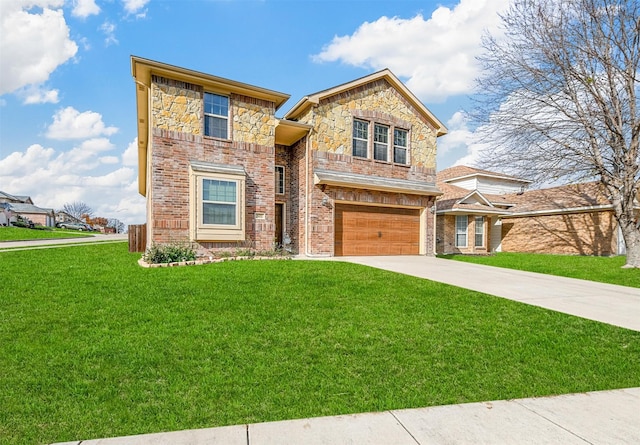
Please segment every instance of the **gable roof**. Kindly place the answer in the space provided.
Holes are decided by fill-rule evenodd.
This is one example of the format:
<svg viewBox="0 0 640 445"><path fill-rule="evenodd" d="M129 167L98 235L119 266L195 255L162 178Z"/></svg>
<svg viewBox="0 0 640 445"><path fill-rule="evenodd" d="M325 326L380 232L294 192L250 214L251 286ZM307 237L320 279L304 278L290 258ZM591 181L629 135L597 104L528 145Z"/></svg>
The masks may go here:
<svg viewBox="0 0 640 445"><path fill-rule="evenodd" d="M527 191L520 195L513 195L517 203L511 210L511 216L524 216L540 214L571 212L594 210L603 210L612 208L612 205L608 198L608 194L604 187L599 183L594 181L585 183L571 184L548 188Z"/></svg>
<svg viewBox="0 0 640 445"><path fill-rule="evenodd" d="M473 168L465 166L456 166L442 171L437 174L437 186L444 192L437 202L437 214L457 214L482 212L486 214L498 214L504 217L533 216L537 215L605 210L612 208L605 188L597 182L570 184L535 190L528 190L518 194L507 194L501 195L479 194L487 200L487 206L480 203L465 204L465 200L479 191L475 190L470 191L450 183L451 180L479 173L486 176L501 178L502 174ZM508 178L517 178L504 175Z"/></svg>
<svg viewBox="0 0 640 445"><path fill-rule="evenodd" d="M322 99L339 94L377 80L384 79L393 87L424 117L436 128L437 136L445 135L448 131L444 124L438 120L414 94L387 68L377 72L349 82L327 89L312 94L304 97L294 105L292 109L285 114L284 119L295 120L305 111L310 107L319 103Z"/></svg>
<svg viewBox="0 0 640 445"><path fill-rule="evenodd" d="M12 211L19 214L52 214L54 209L47 209L38 207L32 204L26 203L9 203L9 206Z"/></svg>
<svg viewBox="0 0 640 445"><path fill-rule="evenodd" d="M450 182L475 176L479 176L492 178L521 183L531 183L532 181L506 174L462 165L454 166L443 170L437 173L437 180L443 182Z"/></svg>
<svg viewBox="0 0 640 445"><path fill-rule="evenodd" d="M25 203L29 203L31 204L33 203L30 197L31 196L21 195L12 195L8 193L1 191L0 192L0 198L5 199L6 199L11 202Z"/></svg>

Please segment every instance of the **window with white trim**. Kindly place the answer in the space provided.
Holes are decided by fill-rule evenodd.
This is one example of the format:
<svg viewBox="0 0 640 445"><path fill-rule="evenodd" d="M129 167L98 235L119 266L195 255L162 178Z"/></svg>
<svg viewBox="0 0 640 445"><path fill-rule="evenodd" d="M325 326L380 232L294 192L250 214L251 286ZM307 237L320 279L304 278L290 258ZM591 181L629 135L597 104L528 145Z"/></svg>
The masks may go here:
<svg viewBox="0 0 640 445"><path fill-rule="evenodd" d="M373 154L375 160L387 161L388 157L388 153L389 127L382 125L376 123L374 126L374 147Z"/></svg>
<svg viewBox="0 0 640 445"><path fill-rule="evenodd" d="M368 134L369 130L369 123L365 121L354 119L353 124L353 137L352 154L353 156L367 158L368 156L368 142L369 138Z"/></svg>
<svg viewBox="0 0 640 445"><path fill-rule="evenodd" d="M199 241L236 241L245 239L244 211L245 207L245 173L242 167L197 162L193 161L191 165L190 198L191 205L190 214L190 230L192 239Z"/></svg>
<svg viewBox="0 0 640 445"><path fill-rule="evenodd" d="M466 215L457 215L455 225L455 247L467 247L467 240L468 218Z"/></svg>
<svg viewBox="0 0 640 445"><path fill-rule="evenodd" d="M281 194L279 195L285 194L285 170L284 166L275 165L275 186L276 194Z"/></svg>
<svg viewBox="0 0 640 445"><path fill-rule="evenodd" d="M229 97L217 94L204 92L204 135L222 139L228 139L229 107Z"/></svg>
<svg viewBox="0 0 640 445"><path fill-rule="evenodd" d="M394 150L393 159L394 163L403 164L408 164L408 132L407 130L395 128L394 131Z"/></svg>
<svg viewBox="0 0 640 445"><path fill-rule="evenodd" d="M475 219L475 247L483 247L484 245L484 221L485 221L483 216L476 216Z"/></svg>

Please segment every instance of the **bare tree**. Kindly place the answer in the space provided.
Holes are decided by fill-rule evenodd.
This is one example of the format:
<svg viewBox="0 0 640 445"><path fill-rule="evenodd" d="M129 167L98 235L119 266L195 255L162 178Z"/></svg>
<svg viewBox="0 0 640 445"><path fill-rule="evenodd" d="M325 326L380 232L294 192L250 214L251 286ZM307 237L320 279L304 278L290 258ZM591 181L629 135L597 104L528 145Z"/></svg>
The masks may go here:
<svg viewBox="0 0 640 445"><path fill-rule="evenodd" d="M483 43L485 51L480 61L484 70L478 82L479 92L478 106L473 112L481 140L486 146L481 163L488 168L500 167L538 182L596 180L606 189L627 247L627 267L640 267L640 233L635 206L639 184L640 118L638 114L640 51L640 8L638 0L515 0L502 17L504 35L485 36Z"/></svg>
<svg viewBox="0 0 640 445"><path fill-rule="evenodd" d="M107 227L111 227L115 229L117 234L118 233L124 233L125 225L119 220L115 218L109 218L108 220Z"/></svg>
<svg viewBox="0 0 640 445"><path fill-rule="evenodd" d="M76 219L81 220L85 215L92 218L94 211L90 206L83 202L79 201L75 201L71 203L65 203L62 210Z"/></svg>

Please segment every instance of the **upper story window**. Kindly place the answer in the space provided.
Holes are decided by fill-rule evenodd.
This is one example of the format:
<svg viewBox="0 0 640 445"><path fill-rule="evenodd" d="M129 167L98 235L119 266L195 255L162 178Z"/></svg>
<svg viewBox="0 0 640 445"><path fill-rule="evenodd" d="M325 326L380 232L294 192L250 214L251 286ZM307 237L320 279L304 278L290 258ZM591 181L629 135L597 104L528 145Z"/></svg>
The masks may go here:
<svg viewBox="0 0 640 445"><path fill-rule="evenodd" d="M368 142L369 138L368 136L369 126L369 122L354 119L353 124L353 144L352 155L354 156L367 158L368 154Z"/></svg>
<svg viewBox="0 0 640 445"><path fill-rule="evenodd" d="M399 129L395 128L394 131L394 162L400 164L408 164L407 150L408 148L408 131L403 129Z"/></svg>
<svg viewBox="0 0 640 445"><path fill-rule="evenodd" d="M389 127L382 125L378 124L374 124L374 160L387 161L388 159L388 151L389 143L388 145L389 135Z"/></svg>
<svg viewBox="0 0 640 445"><path fill-rule="evenodd" d="M276 194L284 194L285 192L285 170L284 166L275 165L275 186Z"/></svg>
<svg viewBox="0 0 640 445"><path fill-rule="evenodd" d="M228 139L229 105L229 97L205 92L204 95L204 135L223 139Z"/></svg>
<svg viewBox="0 0 640 445"><path fill-rule="evenodd" d="M382 120L385 123L369 121L358 118L353 118L352 156L363 158L372 158L377 161L388 162L405 165L409 165L409 130L401 128L397 128L393 119L389 120Z"/></svg>

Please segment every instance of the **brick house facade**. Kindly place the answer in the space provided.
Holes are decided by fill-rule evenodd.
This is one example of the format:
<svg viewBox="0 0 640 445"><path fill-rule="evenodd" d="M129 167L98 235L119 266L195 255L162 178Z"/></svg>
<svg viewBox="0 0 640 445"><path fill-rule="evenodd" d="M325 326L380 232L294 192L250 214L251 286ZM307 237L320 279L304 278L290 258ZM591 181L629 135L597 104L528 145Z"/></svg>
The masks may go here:
<svg viewBox="0 0 640 445"><path fill-rule="evenodd" d="M274 114L290 98L286 94L132 56L132 72L136 85L139 156L139 192L147 198L147 239L149 243L191 242L197 246L201 254L240 246L266 250L281 246L295 253L322 256L370 254L434 254L435 199L440 193L435 184L436 139L447 130L390 71L386 70L304 97L281 119Z"/></svg>
<svg viewBox="0 0 640 445"><path fill-rule="evenodd" d="M529 181L511 176L464 166L458 166L438 172L438 186L444 193L437 202L436 253L455 254L484 254L501 251L506 252L541 253L583 255L612 255L623 254L625 249L611 206L602 187L593 182L569 185L526 191Z"/></svg>

